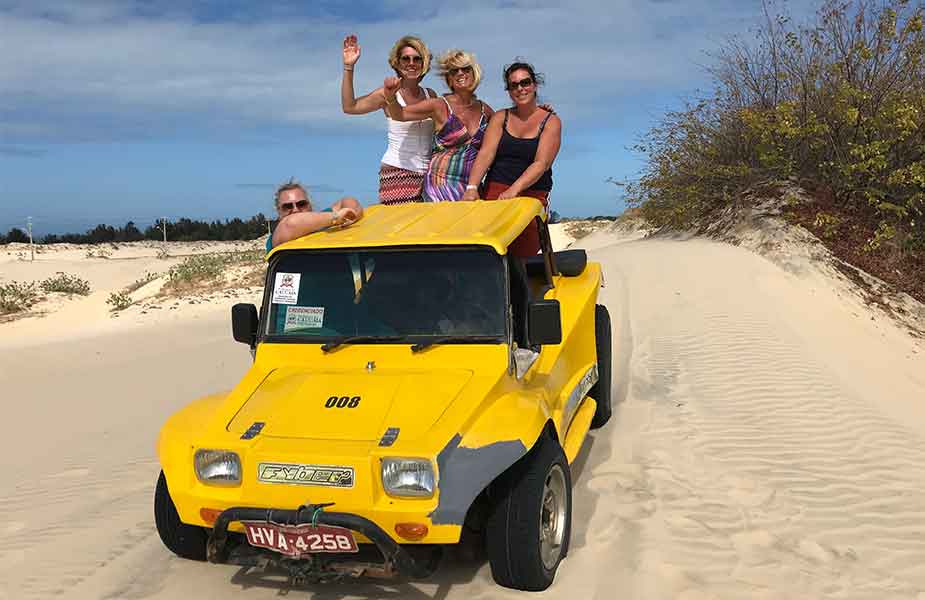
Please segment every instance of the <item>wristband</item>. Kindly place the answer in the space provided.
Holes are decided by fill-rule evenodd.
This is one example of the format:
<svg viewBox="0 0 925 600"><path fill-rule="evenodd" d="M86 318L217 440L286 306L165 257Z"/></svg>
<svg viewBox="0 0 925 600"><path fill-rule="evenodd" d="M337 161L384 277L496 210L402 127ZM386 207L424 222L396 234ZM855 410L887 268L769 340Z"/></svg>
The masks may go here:
<svg viewBox="0 0 925 600"><path fill-rule="evenodd" d="M476 185L470 184L469 183L466 187L466 190L474 189L478 189Z"/></svg>
<svg viewBox="0 0 925 600"><path fill-rule="evenodd" d="M347 64L343 65L344 70L349 71L353 71L354 69L354 67L350 65L345 65Z"/></svg>

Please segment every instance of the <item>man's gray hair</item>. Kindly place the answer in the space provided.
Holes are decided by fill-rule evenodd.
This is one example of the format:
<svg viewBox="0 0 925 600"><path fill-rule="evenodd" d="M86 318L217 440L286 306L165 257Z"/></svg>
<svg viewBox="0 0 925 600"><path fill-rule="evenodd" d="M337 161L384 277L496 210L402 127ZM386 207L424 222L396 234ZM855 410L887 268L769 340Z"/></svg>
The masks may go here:
<svg viewBox="0 0 925 600"><path fill-rule="evenodd" d="M280 194L286 191L296 189L302 190L309 202L311 203L311 198L309 193L305 187L294 177L290 177L288 181L278 186L274 194L274 205L278 208Z"/></svg>

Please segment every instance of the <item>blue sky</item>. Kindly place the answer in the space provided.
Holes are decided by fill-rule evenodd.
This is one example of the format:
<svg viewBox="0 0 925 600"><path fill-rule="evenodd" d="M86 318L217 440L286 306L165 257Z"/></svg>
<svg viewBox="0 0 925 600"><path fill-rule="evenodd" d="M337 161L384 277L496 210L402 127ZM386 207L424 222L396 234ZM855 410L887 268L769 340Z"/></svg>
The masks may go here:
<svg viewBox="0 0 925 600"><path fill-rule="evenodd" d="M363 52L355 74L358 94L374 89L389 72L385 57L394 40L408 32L422 37L436 54L456 46L474 52L486 73L478 94L496 109L509 104L500 82L502 65L523 56L547 76L542 98L553 104L563 121L563 146L554 167L553 209L564 215L616 214L623 209L617 188L606 179L632 177L642 164L628 149L664 112L709 83L702 66L709 64L708 53L730 34L747 35L762 13L760 0L591 0L564 3L514 0L460 2L387 0L383 2L238 2L231 0L122 1L96 0L0 0L0 232L22 224L32 215L38 232L82 231L100 222L119 225L130 219L143 226L160 217L224 218L272 212L273 184L294 175L311 186L318 203L326 206L344 194L356 195L365 205L376 201L378 164L385 147L385 118L379 113L356 118L340 111L341 40L348 33L357 33ZM424 82L441 93L447 89L433 73ZM790 11L808 13L808 1L791 3Z"/></svg>

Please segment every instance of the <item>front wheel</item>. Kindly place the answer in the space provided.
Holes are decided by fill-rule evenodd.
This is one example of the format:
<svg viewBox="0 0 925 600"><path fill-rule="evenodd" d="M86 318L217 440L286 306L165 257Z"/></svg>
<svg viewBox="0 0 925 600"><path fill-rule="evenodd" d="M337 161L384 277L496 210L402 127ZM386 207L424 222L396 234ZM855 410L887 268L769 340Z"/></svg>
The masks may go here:
<svg viewBox="0 0 925 600"><path fill-rule="evenodd" d="M154 506L156 528L163 543L173 553L183 558L204 561L206 557L207 534L205 528L182 523L168 490L166 479L162 470L157 482Z"/></svg>
<svg viewBox="0 0 925 600"><path fill-rule="evenodd" d="M534 450L509 469L494 485L495 498L486 525L486 545L493 578L496 583L505 587L529 591L541 591L547 589L553 581L559 564L567 553L571 529L571 480L567 459L559 444L544 433Z"/></svg>

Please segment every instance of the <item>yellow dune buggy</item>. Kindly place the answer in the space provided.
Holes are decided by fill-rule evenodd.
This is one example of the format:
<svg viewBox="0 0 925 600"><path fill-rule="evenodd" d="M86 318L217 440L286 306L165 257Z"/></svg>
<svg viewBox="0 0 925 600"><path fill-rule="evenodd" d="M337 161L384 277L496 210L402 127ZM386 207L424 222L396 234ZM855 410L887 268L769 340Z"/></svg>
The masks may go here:
<svg viewBox="0 0 925 600"><path fill-rule="evenodd" d="M274 248L270 254L262 307L240 304L232 308L233 337L253 349L254 364L231 392L199 399L170 417L161 431L157 447L162 471L155 492L155 522L166 548L184 558L245 565L277 565L302 582L357 576L424 578L434 571L443 548L464 539L484 544L493 577L502 586L526 590L547 589L569 547L573 487L570 468L590 428L602 427L611 416L611 330L607 309L596 303L602 270L580 250L553 251L540 203L521 197L515 200L372 206L362 220L349 228L314 233ZM542 252L527 259L508 255L508 246L531 222L538 226Z"/></svg>

